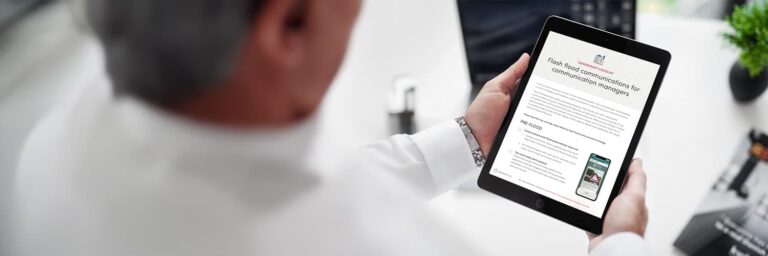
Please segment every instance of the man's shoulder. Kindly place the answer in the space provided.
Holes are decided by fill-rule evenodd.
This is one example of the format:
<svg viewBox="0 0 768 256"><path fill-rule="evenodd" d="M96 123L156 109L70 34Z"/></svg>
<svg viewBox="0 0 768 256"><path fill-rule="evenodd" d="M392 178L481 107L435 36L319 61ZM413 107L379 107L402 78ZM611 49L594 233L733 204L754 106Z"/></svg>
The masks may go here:
<svg viewBox="0 0 768 256"><path fill-rule="evenodd" d="M86 143L86 136L93 135L88 127L91 120L87 119L83 109L74 103L69 104L62 103L45 115L30 131L20 151L17 167L17 176L22 177L33 172L43 170L47 170L46 166L55 167L58 169L66 167L66 162L79 155Z"/></svg>
<svg viewBox="0 0 768 256"><path fill-rule="evenodd" d="M40 165L53 165L58 160L62 160L78 151L84 140L84 136L94 135L90 132L94 113L106 102L110 99L109 83L98 79L79 92L73 94L59 102L40 119L29 132L21 148L16 169L39 168Z"/></svg>

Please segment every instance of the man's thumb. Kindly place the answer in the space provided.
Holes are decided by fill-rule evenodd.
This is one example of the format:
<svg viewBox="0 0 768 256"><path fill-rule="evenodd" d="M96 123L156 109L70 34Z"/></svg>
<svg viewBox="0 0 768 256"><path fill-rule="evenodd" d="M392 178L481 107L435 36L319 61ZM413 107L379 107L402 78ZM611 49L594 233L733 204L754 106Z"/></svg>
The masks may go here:
<svg viewBox="0 0 768 256"><path fill-rule="evenodd" d="M502 89L501 90L505 92L510 92L521 78L527 69L529 64L530 56L525 52L518 60L502 73L491 81Z"/></svg>

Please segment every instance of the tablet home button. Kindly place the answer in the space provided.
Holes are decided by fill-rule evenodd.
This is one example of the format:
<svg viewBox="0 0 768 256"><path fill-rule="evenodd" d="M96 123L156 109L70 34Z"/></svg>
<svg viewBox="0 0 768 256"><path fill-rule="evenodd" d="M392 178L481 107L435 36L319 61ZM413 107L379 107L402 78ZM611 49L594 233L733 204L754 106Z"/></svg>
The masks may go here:
<svg viewBox="0 0 768 256"><path fill-rule="evenodd" d="M542 209L544 206L544 201L541 199L537 199L535 203L536 208L538 209Z"/></svg>

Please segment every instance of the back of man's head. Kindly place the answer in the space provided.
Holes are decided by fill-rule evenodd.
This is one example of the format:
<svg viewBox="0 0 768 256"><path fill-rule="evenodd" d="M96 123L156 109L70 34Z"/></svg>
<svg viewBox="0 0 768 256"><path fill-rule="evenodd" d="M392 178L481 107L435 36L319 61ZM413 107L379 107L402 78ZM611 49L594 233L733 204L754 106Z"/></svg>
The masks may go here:
<svg viewBox="0 0 768 256"><path fill-rule="evenodd" d="M112 79L115 93L134 96L158 105L169 105L180 101L216 84L231 73L238 54L247 35L248 30L260 4L260 0L88 0L88 18L94 30L104 45L105 49L107 69Z"/></svg>
<svg viewBox="0 0 768 256"><path fill-rule="evenodd" d="M317 110L342 61L353 25L360 7L360 0L87 0L89 20L104 46L107 66L116 95L128 95L153 104L178 115L207 123L240 127L288 125L304 119Z"/></svg>

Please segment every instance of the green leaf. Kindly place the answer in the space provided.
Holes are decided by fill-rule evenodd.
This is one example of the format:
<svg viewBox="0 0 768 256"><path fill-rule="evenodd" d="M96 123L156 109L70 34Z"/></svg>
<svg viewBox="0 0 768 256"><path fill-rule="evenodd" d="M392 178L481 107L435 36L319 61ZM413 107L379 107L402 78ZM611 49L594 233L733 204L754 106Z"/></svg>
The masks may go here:
<svg viewBox="0 0 768 256"><path fill-rule="evenodd" d="M750 76L755 77L765 70L768 65L768 0L756 1L752 4L736 7L731 16L726 17L726 21L731 27L733 31L728 33L723 34L723 39L741 50L739 57L739 63L749 71Z"/></svg>

